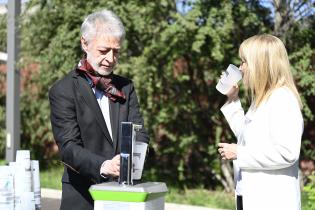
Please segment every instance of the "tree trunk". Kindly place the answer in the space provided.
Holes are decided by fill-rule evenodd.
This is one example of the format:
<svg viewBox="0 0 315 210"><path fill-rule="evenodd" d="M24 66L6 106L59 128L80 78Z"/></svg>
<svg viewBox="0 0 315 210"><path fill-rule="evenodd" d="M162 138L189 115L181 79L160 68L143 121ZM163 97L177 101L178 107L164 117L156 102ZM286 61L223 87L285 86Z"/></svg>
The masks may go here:
<svg viewBox="0 0 315 210"><path fill-rule="evenodd" d="M280 11L281 0L274 0L274 13L275 11L274 16L275 16L274 23L274 31L275 33L279 31L280 25L282 21L282 17Z"/></svg>
<svg viewBox="0 0 315 210"><path fill-rule="evenodd" d="M227 192L233 192L235 188L234 187L233 170L233 168L231 166L230 161L226 161L222 160L221 163L221 170L224 177L219 179Z"/></svg>

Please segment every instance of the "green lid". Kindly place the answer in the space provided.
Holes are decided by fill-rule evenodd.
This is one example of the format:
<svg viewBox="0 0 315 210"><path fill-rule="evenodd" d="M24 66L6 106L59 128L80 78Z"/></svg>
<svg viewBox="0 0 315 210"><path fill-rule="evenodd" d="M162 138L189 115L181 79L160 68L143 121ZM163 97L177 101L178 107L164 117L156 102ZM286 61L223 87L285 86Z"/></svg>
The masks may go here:
<svg viewBox="0 0 315 210"><path fill-rule="evenodd" d="M121 185L116 182L111 182L105 183L90 186L89 192L94 200L119 201L126 202L144 202L164 196L168 190L165 183L157 182L148 182L130 186L128 185Z"/></svg>

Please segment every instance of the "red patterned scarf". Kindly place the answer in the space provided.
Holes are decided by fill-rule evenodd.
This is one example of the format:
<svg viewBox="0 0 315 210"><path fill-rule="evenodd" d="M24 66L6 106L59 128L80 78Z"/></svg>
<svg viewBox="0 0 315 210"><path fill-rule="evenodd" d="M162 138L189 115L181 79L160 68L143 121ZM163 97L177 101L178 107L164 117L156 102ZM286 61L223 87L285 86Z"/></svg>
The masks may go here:
<svg viewBox="0 0 315 210"><path fill-rule="evenodd" d="M106 76L99 75L98 73L94 71L93 67L88 63L86 59L81 59L79 63L77 68L78 70L83 72L86 76L90 78L92 82L92 87L95 87L100 90L104 92L104 96L105 95L111 100L115 102L117 99L124 100L126 99L124 93L117 89L113 83L112 84L112 80L113 74L111 73L110 75Z"/></svg>

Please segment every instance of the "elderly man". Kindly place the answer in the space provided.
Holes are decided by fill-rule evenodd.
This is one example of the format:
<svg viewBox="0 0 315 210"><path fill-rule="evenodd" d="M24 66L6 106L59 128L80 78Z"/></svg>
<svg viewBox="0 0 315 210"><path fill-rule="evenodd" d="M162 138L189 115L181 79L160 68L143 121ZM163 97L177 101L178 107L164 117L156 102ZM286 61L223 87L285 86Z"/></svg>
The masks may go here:
<svg viewBox="0 0 315 210"><path fill-rule="evenodd" d="M120 162L119 152L120 148L119 128L121 122L128 121L143 125L143 120L140 113L137 96L132 81L112 73L117 62L125 32L124 27L120 19L112 11L104 10L88 15L81 27L81 46L84 52L84 57L79 61L77 66L61 80L54 84L49 93L49 97L51 108L51 121L54 137L58 146L61 159L65 166L62 181L62 197L60 209L65 210L86 210L93 209L93 201L88 191L92 184L115 180L115 177L119 176ZM149 139L146 131L142 129L137 137L140 141L148 143Z"/></svg>

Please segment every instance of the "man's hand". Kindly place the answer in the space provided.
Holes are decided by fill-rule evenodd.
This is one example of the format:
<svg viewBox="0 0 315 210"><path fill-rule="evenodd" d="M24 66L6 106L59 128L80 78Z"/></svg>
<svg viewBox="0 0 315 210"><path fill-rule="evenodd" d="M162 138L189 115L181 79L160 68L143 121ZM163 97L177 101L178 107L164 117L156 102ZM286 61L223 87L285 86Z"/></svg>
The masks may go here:
<svg viewBox="0 0 315 210"><path fill-rule="evenodd" d="M236 144L220 143L218 145L219 148L218 149L219 154L220 154L222 159L225 160L233 160L237 158L237 146Z"/></svg>
<svg viewBox="0 0 315 210"><path fill-rule="evenodd" d="M101 174L104 174L106 176L110 176L115 177L119 176L120 168L120 155L116 155L112 160L108 160L104 161L101 167Z"/></svg>

